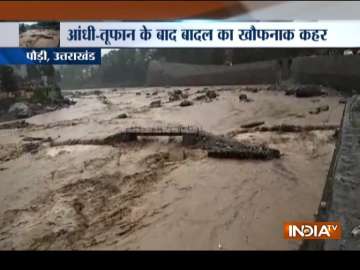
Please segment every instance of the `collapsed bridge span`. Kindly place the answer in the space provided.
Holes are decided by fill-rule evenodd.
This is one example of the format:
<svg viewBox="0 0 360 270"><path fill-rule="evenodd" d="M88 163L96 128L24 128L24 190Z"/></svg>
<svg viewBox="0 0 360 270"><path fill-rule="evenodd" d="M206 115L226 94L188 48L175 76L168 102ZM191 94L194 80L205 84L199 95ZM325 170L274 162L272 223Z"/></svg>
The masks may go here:
<svg viewBox="0 0 360 270"><path fill-rule="evenodd" d="M112 142L110 141L122 142L135 141L139 137L148 137L169 136L169 137L176 136L181 136L183 139L183 143L187 145L191 144L195 144L200 138L206 134L206 133L197 127L189 126L184 127L182 126L178 126L176 127L131 127L124 130L118 133L113 135L106 138L105 141Z"/></svg>
<svg viewBox="0 0 360 270"><path fill-rule="evenodd" d="M273 149L263 145L251 145L243 143L228 137L214 135L203 130L197 127L187 126L188 127L179 126L177 127L131 127L102 139L78 140L70 140L59 142L51 141L51 146L57 146L81 144L106 145L117 145L120 143L125 143L135 141L140 137L145 136L151 137L164 136L182 136L183 140L182 141L183 145L199 148L207 151L209 157L216 158L250 159L257 159L268 160L276 158L280 158L280 153L277 149Z"/></svg>

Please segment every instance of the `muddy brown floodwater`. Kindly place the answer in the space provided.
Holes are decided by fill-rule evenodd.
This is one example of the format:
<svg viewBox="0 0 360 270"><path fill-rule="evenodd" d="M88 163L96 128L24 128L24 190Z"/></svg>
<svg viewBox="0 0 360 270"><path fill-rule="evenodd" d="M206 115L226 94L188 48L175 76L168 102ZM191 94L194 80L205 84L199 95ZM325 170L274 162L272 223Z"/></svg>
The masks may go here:
<svg viewBox="0 0 360 270"><path fill-rule="evenodd" d="M286 124L309 125L339 125L344 105L339 103L340 97L335 94L317 98L298 98L286 95L282 92L268 91L265 86L258 86L256 93L244 91L245 87L237 86L210 86L220 95L209 103L195 97L201 95L202 87L143 88L102 89L102 96L93 94L77 95L77 105L26 119L30 126L17 129L0 129L0 249L118 249L179 249L183 250L206 249L214 250L220 247L225 250L291 250L299 248L300 242L283 240L282 223L288 220L312 220L318 207L335 144L332 130L319 130L289 133L267 132L254 132L234 134L236 140L268 145L278 149L283 153L280 159L265 161L219 159L209 158L205 151L183 147L178 139L150 138L116 146L100 145L68 145L52 147L45 139L36 149L25 147L27 137L50 138L57 142L73 139L92 139L105 137L131 126L193 125L218 135L231 133L242 125L254 121L264 121L265 125ZM168 92L177 89L187 92L188 98L194 102L193 106L179 107L180 101L169 102ZM321 105L329 105L329 110L314 114L308 112ZM162 100L162 107L150 109L149 104L158 99ZM239 93L244 93L254 102L239 102ZM123 119L116 117L124 112L129 116Z"/></svg>
<svg viewBox="0 0 360 270"><path fill-rule="evenodd" d="M50 48L59 46L60 38L60 31L58 30L46 29L34 29L26 31L20 34L19 39L19 43L20 47L37 48L46 48L50 47Z"/></svg>

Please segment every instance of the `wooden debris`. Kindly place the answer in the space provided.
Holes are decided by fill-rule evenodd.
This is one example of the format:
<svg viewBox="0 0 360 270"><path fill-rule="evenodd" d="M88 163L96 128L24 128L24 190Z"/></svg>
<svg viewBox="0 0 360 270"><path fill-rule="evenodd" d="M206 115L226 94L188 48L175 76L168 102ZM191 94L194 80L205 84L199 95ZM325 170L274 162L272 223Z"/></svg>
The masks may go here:
<svg viewBox="0 0 360 270"><path fill-rule="evenodd" d="M303 126L286 124L281 124L283 125L278 125L267 127L263 127L255 128L255 131L264 132L270 131L285 132L301 132L305 131L322 130L333 130L339 128L339 126L337 125L307 125Z"/></svg>
<svg viewBox="0 0 360 270"><path fill-rule="evenodd" d="M28 127L32 124L27 123L25 120L20 120L22 121L17 121L6 123L0 124L0 129L9 129L24 128Z"/></svg>
<svg viewBox="0 0 360 270"><path fill-rule="evenodd" d="M307 132L317 130L335 130L339 128L339 126L337 125L307 125L303 126L297 125L284 124L280 125L268 126L243 129L231 131L232 132L227 133L227 136L232 137L237 136L235 135L239 134L258 132L277 132L281 133L292 132Z"/></svg>
<svg viewBox="0 0 360 270"><path fill-rule="evenodd" d="M309 111L310 114L319 114L320 112L329 111L329 105L322 105L324 106L320 106L314 109Z"/></svg>
<svg viewBox="0 0 360 270"><path fill-rule="evenodd" d="M265 122L263 121L254 121L256 122L251 122L247 124L241 125L241 128L251 128L259 126L265 124Z"/></svg>

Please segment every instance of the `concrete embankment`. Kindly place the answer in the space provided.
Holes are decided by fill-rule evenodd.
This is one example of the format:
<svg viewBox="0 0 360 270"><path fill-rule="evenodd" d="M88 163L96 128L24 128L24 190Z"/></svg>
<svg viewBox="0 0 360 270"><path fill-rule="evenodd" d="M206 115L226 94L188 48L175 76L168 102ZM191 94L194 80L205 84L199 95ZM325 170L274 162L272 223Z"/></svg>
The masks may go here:
<svg viewBox="0 0 360 270"><path fill-rule="evenodd" d="M295 82L305 84L320 84L333 87L339 90L339 91L351 93L352 90L359 91L360 79L360 55L351 55L347 56L326 56L304 57L300 57L293 59L290 72L292 78Z"/></svg>
<svg viewBox="0 0 360 270"><path fill-rule="evenodd" d="M148 86L157 86L174 85L178 86L191 85L225 85L248 84L274 84L283 80L290 80L294 83L299 84L319 84L335 88L345 93L350 93L354 90L359 90L360 80L360 55L351 55L349 56L320 56L289 58L270 61L265 61L232 65L233 66L217 65L197 65L152 61L149 65L148 69L147 82Z"/></svg>
<svg viewBox="0 0 360 270"><path fill-rule="evenodd" d="M277 76L277 65L276 61L267 61L229 66L221 65L200 65L186 64L152 61L149 65L148 69L147 82L148 86L169 85L176 85L180 86L191 85L222 85L245 84L270 84L275 83Z"/></svg>
<svg viewBox="0 0 360 270"><path fill-rule="evenodd" d="M347 104L343 116L341 128L328 175L322 198L318 210L317 221L336 221L341 223L342 229L342 239L329 241L305 241L301 249L308 250L360 250L360 239L356 228L360 226L360 167L358 166L360 162L360 146L359 142L360 136L360 96L354 96Z"/></svg>

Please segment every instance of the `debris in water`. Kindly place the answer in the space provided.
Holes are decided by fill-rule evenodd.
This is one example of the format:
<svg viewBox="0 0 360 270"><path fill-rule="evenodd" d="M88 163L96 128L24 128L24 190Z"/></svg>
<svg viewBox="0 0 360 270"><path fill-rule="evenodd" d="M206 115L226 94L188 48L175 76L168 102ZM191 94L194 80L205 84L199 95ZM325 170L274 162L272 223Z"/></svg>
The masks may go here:
<svg viewBox="0 0 360 270"><path fill-rule="evenodd" d="M314 109L309 111L310 114L319 114L320 112L329 111L329 105L322 105L324 106L320 106Z"/></svg>
<svg viewBox="0 0 360 270"><path fill-rule="evenodd" d="M161 100L157 100L152 102L151 101L150 106L152 108L157 108L161 107Z"/></svg>
<svg viewBox="0 0 360 270"><path fill-rule="evenodd" d="M322 96L326 93L321 89L321 87L317 85L304 85L297 88L296 87L295 93L296 97L303 98L321 96Z"/></svg>
<svg viewBox="0 0 360 270"><path fill-rule="evenodd" d="M247 124L241 125L241 128L251 128L259 126L265 124L265 122L263 121L254 121L256 122L251 122Z"/></svg>
<svg viewBox="0 0 360 270"><path fill-rule="evenodd" d="M339 104L346 104L346 98L343 98L339 100Z"/></svg>
<svg viewBox="0 0 360 270"><path fill-rule="evenodd" d="M192 102L188 100L183 100L179 105L179 106L184 107L193 105L193 102Z"/></svg>
<svg viewBox="0 0 360 270"><path fill-rule="evenodd" d="M250 102L254 100L248 98L246 94L240 94L239 98L240 102Z"/></svg>
<svg viewBox="0 0 360 270"><path fill-rule="evenodd" d="M211 99L213 99L217 97L219 95L213 90L209 90L206 92L206 96Z"/></svg>
<svg viewBox="0 0 360 270"><path fill-rule="evenodd" d="M234 130L227 133L227 136L232 137L236 136L238 134L248 133L255 132L277 132L281 133L294 132L305 132L317 130L334 130L339 128L339 126L337 125L307 125L303 126L299 125L282 124L280 125L256 127L249 129Z"/></svg>
<svg viewBox="0 0 360 270"><path fill-rule="evenodd" d="M109 99L104 95L98 95L98 99L105 105L111 105L111 103Z"/></svg>
<svg viewBox="0 0 360 270"><path fill-rule="evenodd" d="M20 120L22 121L17 121L6 123L0 124L0 129L10 129L21 128L25 128L31 126L31 125L24 120Z"/></svg>
<svg viewBox="0 0 360 270"><path fill-rule="evenodd" d="M325 209L327 205L328 204L324 201L321 201L320 206L322 209Z"/></svg>
<svg viewBox="0 0 360 270"><path fill-rule="evenodd" d="M115 118L119 119L123 119L128 118L128 115L125 113L121 113L123 114L120 114Z"/></svg>
<svg viewBox="0 0 360 270"><path fill-rule="evenodd" d="M289 89L285 90L285 95L290 96L291 95L295 95L295 90L293 89Z"/></svg>
<svg viewBox="0 0 360 270"><path fill-rule="evenodd" d="M359 237L360 235L360 225L356 226L355 228L353 228L352 232L351 232L353 237Z"/></svg>
<svg viewBox="0 0 360 270"><path fill-rule="evenodd" d="M50 137L45 138L39 137L25 137L21 140L31 142L33 141L44 142L52 142L52 138Z"/></svg>

